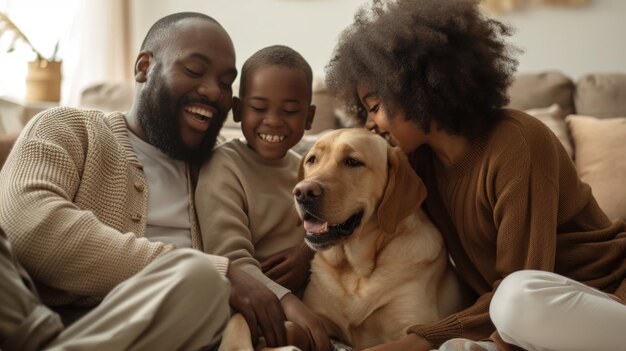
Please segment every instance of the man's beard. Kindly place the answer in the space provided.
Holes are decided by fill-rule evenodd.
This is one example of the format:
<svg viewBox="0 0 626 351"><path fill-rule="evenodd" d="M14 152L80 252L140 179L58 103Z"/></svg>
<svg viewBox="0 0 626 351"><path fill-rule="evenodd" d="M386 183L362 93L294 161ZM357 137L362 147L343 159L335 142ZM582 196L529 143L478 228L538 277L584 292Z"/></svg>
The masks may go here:
<svg viewBox="0 0 626 351"><path fill-rule="evenodd" d="M183 98L175 102L168 89L159 79L146 83L140 97L137 114L139 123L145 134L148 142L172 158L199 164L210 158L218 135L225 120L227 111L220 109L218 105L202 98L193 99ZM196 102L213 106L218 111L209 121L210 125L197 149L192 149L185 145L181 135L181 112L184 106Z"/></svg>

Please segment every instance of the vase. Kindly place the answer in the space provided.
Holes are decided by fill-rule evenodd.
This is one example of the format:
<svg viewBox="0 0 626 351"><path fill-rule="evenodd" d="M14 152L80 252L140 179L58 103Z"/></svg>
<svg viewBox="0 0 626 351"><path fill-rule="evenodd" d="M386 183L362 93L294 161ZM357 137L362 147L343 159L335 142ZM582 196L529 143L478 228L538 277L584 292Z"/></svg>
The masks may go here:
<svg viewBox="0 0 626 351"><path fill-rule="evenodd" d="M39 60L29 62L26 80L26 100L31 101L42 101L57 102L60 100L61 76L61 61L53 61Z"/></svg>

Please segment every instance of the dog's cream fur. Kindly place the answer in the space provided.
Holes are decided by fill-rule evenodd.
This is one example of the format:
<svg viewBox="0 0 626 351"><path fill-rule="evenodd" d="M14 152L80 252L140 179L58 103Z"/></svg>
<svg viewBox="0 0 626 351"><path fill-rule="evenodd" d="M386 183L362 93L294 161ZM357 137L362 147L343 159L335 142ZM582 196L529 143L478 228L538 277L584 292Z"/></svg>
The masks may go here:
<svg viewBox="0 0 626 351"><path fill-rule="evenodd" d="M399 148L392 148L383 138L363 129L344 129L331 132L320 139L304 157L300 172L302 179L295 189L312 182L323 188L323 195L318 197L320 214L331 225L343 222L355 213L363 211L361 223L350 236L337 242L330 248L317 252L313 261L311 279L304 296L304 302L322 318L329 333L358 349L401 338L410 326L435 322L444 316L462 308L461 289L452 271L448 268L447 255L441 234L419 207L427 194L424 184L411 168L406 157ZM299 213L303 216L304 206L298 206Z"/></svg>
<svg viewBox="0 0 626 351"><path fill-rule="evenodd" d="M356 213L363 212L362 219L351 235L332 240L322 248L309 239L325 234L323 230L307 234L307 243L318 250L312 262L311 278L304 295L304 303L322 319L329 335L351 345L357 350L403 337L411 325L432 323L464 307L460 284L449 267L442 235L419 207L427 194L424 184L411 168L406 157L400 149L391 147L383 138L363 129L335 130L323 136L304 157L300 169L300 181L294 189L296 200L308 192L315 196L307 201L295 201L299 214L306 221L307 206L311 206L317 222L326 222L330 226L343 223ZM246 323L239 318L234 329L229 326L226 330L239 337L225 338L221 349L247 349L223 347L231 341L242 342L241 332Z"/></svg>

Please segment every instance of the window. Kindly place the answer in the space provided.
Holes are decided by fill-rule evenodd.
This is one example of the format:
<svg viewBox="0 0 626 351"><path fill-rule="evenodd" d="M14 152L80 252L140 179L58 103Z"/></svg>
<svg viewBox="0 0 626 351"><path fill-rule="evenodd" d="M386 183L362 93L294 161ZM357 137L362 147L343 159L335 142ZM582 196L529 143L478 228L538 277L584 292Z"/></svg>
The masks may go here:
<svg viewBox="0 0 626 351"><path fill-rule="evenodd" d="M11 20L16 24L29 39L35 48L41 52L44 57L49 57L53 54L55 46L59 42L57 58L64 59L64 43L68 38L79 0L0 0L0 11L8 15ZM12 38L12 34L5 34L0 39L0 96L8 96L19 99L23 99L25 95L26 63L35 58L34 53L26 46L21 43L16 44L15 51L6 53Z"/></svg>

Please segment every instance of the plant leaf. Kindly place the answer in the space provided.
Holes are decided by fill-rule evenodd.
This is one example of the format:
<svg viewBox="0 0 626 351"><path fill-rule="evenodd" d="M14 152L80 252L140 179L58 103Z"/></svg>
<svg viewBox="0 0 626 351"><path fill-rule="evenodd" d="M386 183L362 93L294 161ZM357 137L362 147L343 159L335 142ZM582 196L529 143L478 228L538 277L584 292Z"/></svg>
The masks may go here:
<svg viewBox="0 0 626 351"><path fill-rule="evenodd" d="M34 47L27 37L24 34L9 18L4 12L0 12L0 24L2 24L4 28L0 32L0 39L5 33L12 32L14 35L14 37L11 44L9 48L10 52L14 50L15 43L19 40L23 41L37 56L38 61L39 60L43 59L43 55L37 50Z"/></svg>
<svg viewBox="0 0 626 351"><path fill-rule="evenodd" d="M56 61L56 57L58 52L59 46L59 41L57 41L54 48L53 53L50 58L49 61L53 62Z"/></svg>

